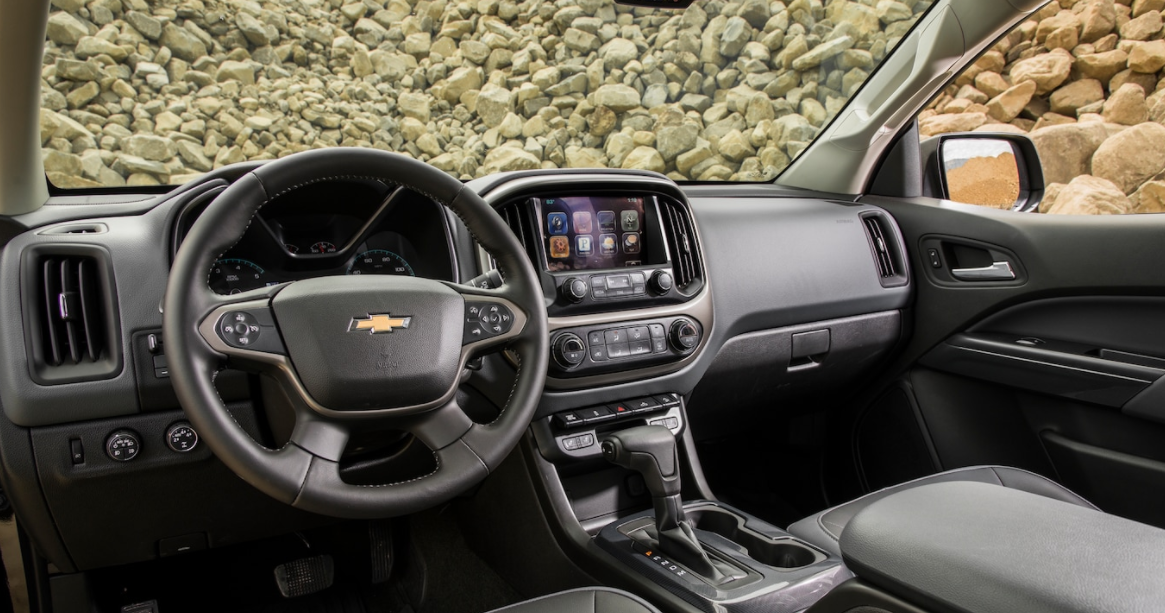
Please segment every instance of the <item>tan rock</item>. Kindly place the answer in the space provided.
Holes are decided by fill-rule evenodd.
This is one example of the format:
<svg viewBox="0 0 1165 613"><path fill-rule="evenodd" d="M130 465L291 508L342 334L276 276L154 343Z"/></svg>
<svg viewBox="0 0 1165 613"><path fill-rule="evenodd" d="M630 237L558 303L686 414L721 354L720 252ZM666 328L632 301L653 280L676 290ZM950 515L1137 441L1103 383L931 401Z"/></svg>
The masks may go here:
<svg viewBox="0 0 1165 613"><path fill-rule="evenodd" d="M1072 10L1062 10L1054 16L1039 21L1035 34L1035 39L1037 43L1047 43L1047 39L1059 30L1066 29L1070 30L1074 33L1073 38L1076 38L1082 26L1079 18ZM1049 45L1049 49L1054 48Z"/></svg>
<svg viewBox="0 0 1165 613"><path fill-rule="evenodd" d="M1165 182L1159 181L1149 181L1143 185L1129 197L1132 207L1132 212L1140 214L1145 213L1161 213L1165 212Z"/></svg>
<svg viewBox="0 0 1165 613"><path fill-rule="evenodd" d="M1041 162L1046 183L1067 183L1077 176L1091 173L1092 159L1096 151L1109 136L1102 123L1085 124L1073 123L1046 127L1032 131L1030 136L1040 154Z"/></svg>
<svg viewBox="0 0 1165 613"><path fill-rule="evenodd" d="M1081 42L1093 42L1112 32L1116 24L1116 13L1113 0L1089 0L1088 4L1079 15L1082 25Z"/></svg>
<svg viewBox="0 0 1165 613"><path fill-rule="evenodd" d="M1049 99L1050 111L1069 116L1076 116L1079 108L1104 100L1104 90L1101 82L1093 79L1085 79L1070 83L1053 92Z"/></svg>
<svg viewBox="0 0 1165 613"><path fill-rule="evenodd" d="M1133 0L1131 17L1138 17L1149 11L1155 10L1160 11L1165 10L1165 0Z"/></svg>
<svg viewBox="0 0 1165 613"><path fill-rule="evenodd" d="M965 85L956 93L956 98L961 99L965 99L973 103L984 104L991 98L983 92L971 85Z"/></svg>
<svg viewBox="0 0 1165 613"><path fill-rule="evenodd" d="M1071 50L1077 47L1079 40L1078 28L1072 27L1061 27L1050 34L1046 39L1044 44L1049 50L1059 48L1067 50Z"/></svg>
<svg viewBox="0 0 1165 613"><path fill-rule="evenodd" d="M1145 100L1145 93L1141 87L1130 83L1123 86L1111 95L1104 105L1102 114L1108 122L1132 126L1147 121L1148 117L1148 110Z"/></svg>
<svg viewBox="0 0 1165 613"><path fill-rule="evenodd" d="M1128 198L1116 185L1102 178L1084 175L1076 178L1056 194L1055 203L1048 209L1047 214L1076 215L1100 215L1125 214L1131 212L1131 204Z"/></svg>
<svg viewBox="0 0 1165 613"><path fill-rule="evenodd" d="M1038 212L1046 214L1054 204L1056 199L1066 185L1059 183L1053 183L1045 186L1044 195L1038 206Z"/></svg>
<svg viewBox="0 0 1165 613"><path fill-rule="evenodd" d="M1034 81L1024 81L1010 88L987 103L989 116L1001 122L1010 122L1019 115L1032 99L1037 87Z"/></svg>
<svg viewBox="0 0 1165 613"><path fill-rule="evenodd" d="M955 115L937 115L920 121L920 131L923 136L932 136L947 133L971 131L987 123L987 117L985 113L964 113Z"/></svg>
<svg viewBox="0 0 1165 613"><path fill-rule="evenodd" d="M1037 95L1046 95L1053 91L1068 79L1075 60L1071 54L1062 49L1056 49L1048 53L1039 55L1017 62L1013 65L1010 73L1013 85L1029 79L1037 84Z"/></svg>
<svg viewBox="0 0 1165 613"><path fill-rule="evenodd" d="M1096 79L1102 82L1107 82L1118 73L1126 68L1129 58L1127 53L1119 49L1111 51L1086 55L1080 57L1076 60L1075 67L1084 78Z"/></svg>
<svg viewBox="0 0 1165 613"><path fill-rule="evenodd" d="M1032 130L1038 130L1049 126L1062 125L1076 123L1074 118L1052 112L1048 112L1041 116Z"/></svg>
<svg viewBox="0 0 1165 613"><path fill-rule="evenodd" d="M1152 10L1136 18L1131 20L1120 27L1120 32L1121 38L1125 40L1146 41L1161 32L1163 25L1161 13L1156 10Z"/></svg>
<svg viewBox="0 0 1165 613"><path fill-rule="evenodd" d="M1012 86L998 73L989 71L978 74L975 78L975 86L978 90L987 95L989 99L998 96Z"/></svg>
<svg viewBox="0 0 1165 613"><path fill-rule="evenodd" d="M1130 128L1112 136L1098 148L1092 159L1092 175L1111 181L1127 194L1133 193L1140 185L1165 169L1165 126L1152 122L1147 122Z"/></svg>
<svg viewBox="0 0 1165 613"><path fill-rule="evenodd" d="M1156 91L1158 80L1156 74L1151 74L1141 73L1130 70L1124 70L1113 77L1109 82L1108 87L1108 91L1113 92L1119 90L1121 86L1130 83L1138 85L1147 93Z"/></svg>
<svg viewBox="0 0 1165 613"><path fill-rule="evenodd" d="M1165 67L1165 41L1158 40L1135 45L1129 54L1128 63L1128 68L1140 73L1154 73Z"/></svg>

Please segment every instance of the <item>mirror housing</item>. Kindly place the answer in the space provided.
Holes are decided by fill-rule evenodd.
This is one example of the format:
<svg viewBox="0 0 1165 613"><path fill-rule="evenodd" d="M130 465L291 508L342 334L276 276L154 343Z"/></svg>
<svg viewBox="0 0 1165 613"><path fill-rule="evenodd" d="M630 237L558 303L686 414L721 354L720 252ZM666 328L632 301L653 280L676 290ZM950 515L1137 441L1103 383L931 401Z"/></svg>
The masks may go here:
<svg viewBox="0 0 1165 613"><path fill-rule="evenodd" d="M921 156L924 162L923 195L962 203L993 207L1020 212L1036 211L1045 191L1043 172L1038 152L1032 140L1025 134L985 132L967 132L940 135L920 142ZM1014 203L1008 204L1000 198L1008 200L1015 195ZM1015 175L1010 174L1012 159L1015 167ZM1012 185L1000 184L1001 179Z"/></svg>

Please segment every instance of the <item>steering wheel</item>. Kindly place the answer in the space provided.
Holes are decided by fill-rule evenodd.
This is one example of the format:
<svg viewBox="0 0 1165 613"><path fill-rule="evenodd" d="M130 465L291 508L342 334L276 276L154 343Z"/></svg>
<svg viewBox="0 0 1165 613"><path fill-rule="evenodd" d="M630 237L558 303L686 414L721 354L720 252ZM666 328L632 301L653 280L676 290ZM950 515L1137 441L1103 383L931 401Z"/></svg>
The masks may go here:
<svg viewBox="0 0 1165 613"><path fill-rule="evenodd" d="M265 164L237 180L211 203L189 231L172 265L164 302L164 334L172 384L190 421L220 460L254 487L283 502L310 512L345 518L382 518L412 513L445 502L485 478L508 455L530 423L545 382L549 345L545 307L538 278L523 248L498 214L473 191L447 174L412 158L376 150L343 148L303 152ZM224 297L211 291L207 277L215 261L240 240L260 208L280 195L310 184L343 179L370 179L407 188L451 209L461 218L477 242L496 259L506 283L492 290L402 276L341 276L302 280ZM380 427L409 432L433 451L437 467L431 473L406 481L373 486L344 483L339 469L341 456L354 430ZM227 366L273 375L295 409L295 424L289 442L277 450L257 443L232 417L214 385L215 376ZM505 347L516 357L517 373L510 396L495 422L476 424L457 405L456 392L468 360Z"/></svg>

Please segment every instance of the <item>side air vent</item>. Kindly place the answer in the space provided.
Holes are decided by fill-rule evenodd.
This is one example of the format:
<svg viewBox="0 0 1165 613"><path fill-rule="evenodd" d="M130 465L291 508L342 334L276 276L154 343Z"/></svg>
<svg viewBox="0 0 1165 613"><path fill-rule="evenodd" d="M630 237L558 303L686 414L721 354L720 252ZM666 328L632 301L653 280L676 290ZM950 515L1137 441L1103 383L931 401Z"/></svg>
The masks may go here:
<svg viewBox="0 0 1165 613"><path fill-rule="evenodd" d="M39 382L50 384L109 378L121 370L121 355L112 277L109 272L108 257L104 249L86 245L37 245L24 254L23 295L24 318L33 377Z"/></svg>
<svg viewBox="0 0 1165 613"><path fill-rule="evenodd" d="M690 295L702 287L703 275L699 246L691 217L685 208L675 201L661 198L660 203L661 220L668 240L669 250L677 289L682 293Z"/></svg>
<svg viewBox="0 0 1165 613"><path fill-rule="evenodd" d="M538 249L537 245L540 239L533 220L533 214L528 200L518 200L506 204L498 210L498 212L522 245L531 260L535 265L535 269L539 268L538 261Z"/></svg>
<svg viewBox="0 0 1165 613"><path fill-rule="evenodd" d="M903 249L891 221L886 217L878 213L862 214L861 219L869 241L881 284L886 287L890 287L904 285L908 280Z"/></svg>

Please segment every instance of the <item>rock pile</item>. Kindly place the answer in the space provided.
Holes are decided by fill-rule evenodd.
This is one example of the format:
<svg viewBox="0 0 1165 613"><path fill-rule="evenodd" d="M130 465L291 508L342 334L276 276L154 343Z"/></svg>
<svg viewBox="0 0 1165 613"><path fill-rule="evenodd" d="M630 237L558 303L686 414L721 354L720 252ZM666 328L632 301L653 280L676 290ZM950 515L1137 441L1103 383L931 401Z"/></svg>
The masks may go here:
<svg viewBox="0 0 1165 613"><path fill-rule="evenodd" d="M1040 152L1048 190L1040 206L1040 212L1070 214L1112 214L1165 212L1165 54L1163 15L1165 0L1059 0L1048 5L1007 35L965 72L919 117L923 137L957 131L1009 131L1029 134Z"/></svg>
<svg viewBox="0 0 1165 613"><path fill-rule="evenodd" d="M61 188L179 183L214 168L239 161L272 159L310 148L329 146L375 147L416 157L464 180L504 170L567 167L641 168L664 172L678 180L770 180L803 150L929 6L930 0L704 0L681 12L630 8L599 0L53 0L43 65L41 131L46 172ZM1052 59L1071 65L1066 51ZM995 106L1012 104L1012 93Z"/></svg>

